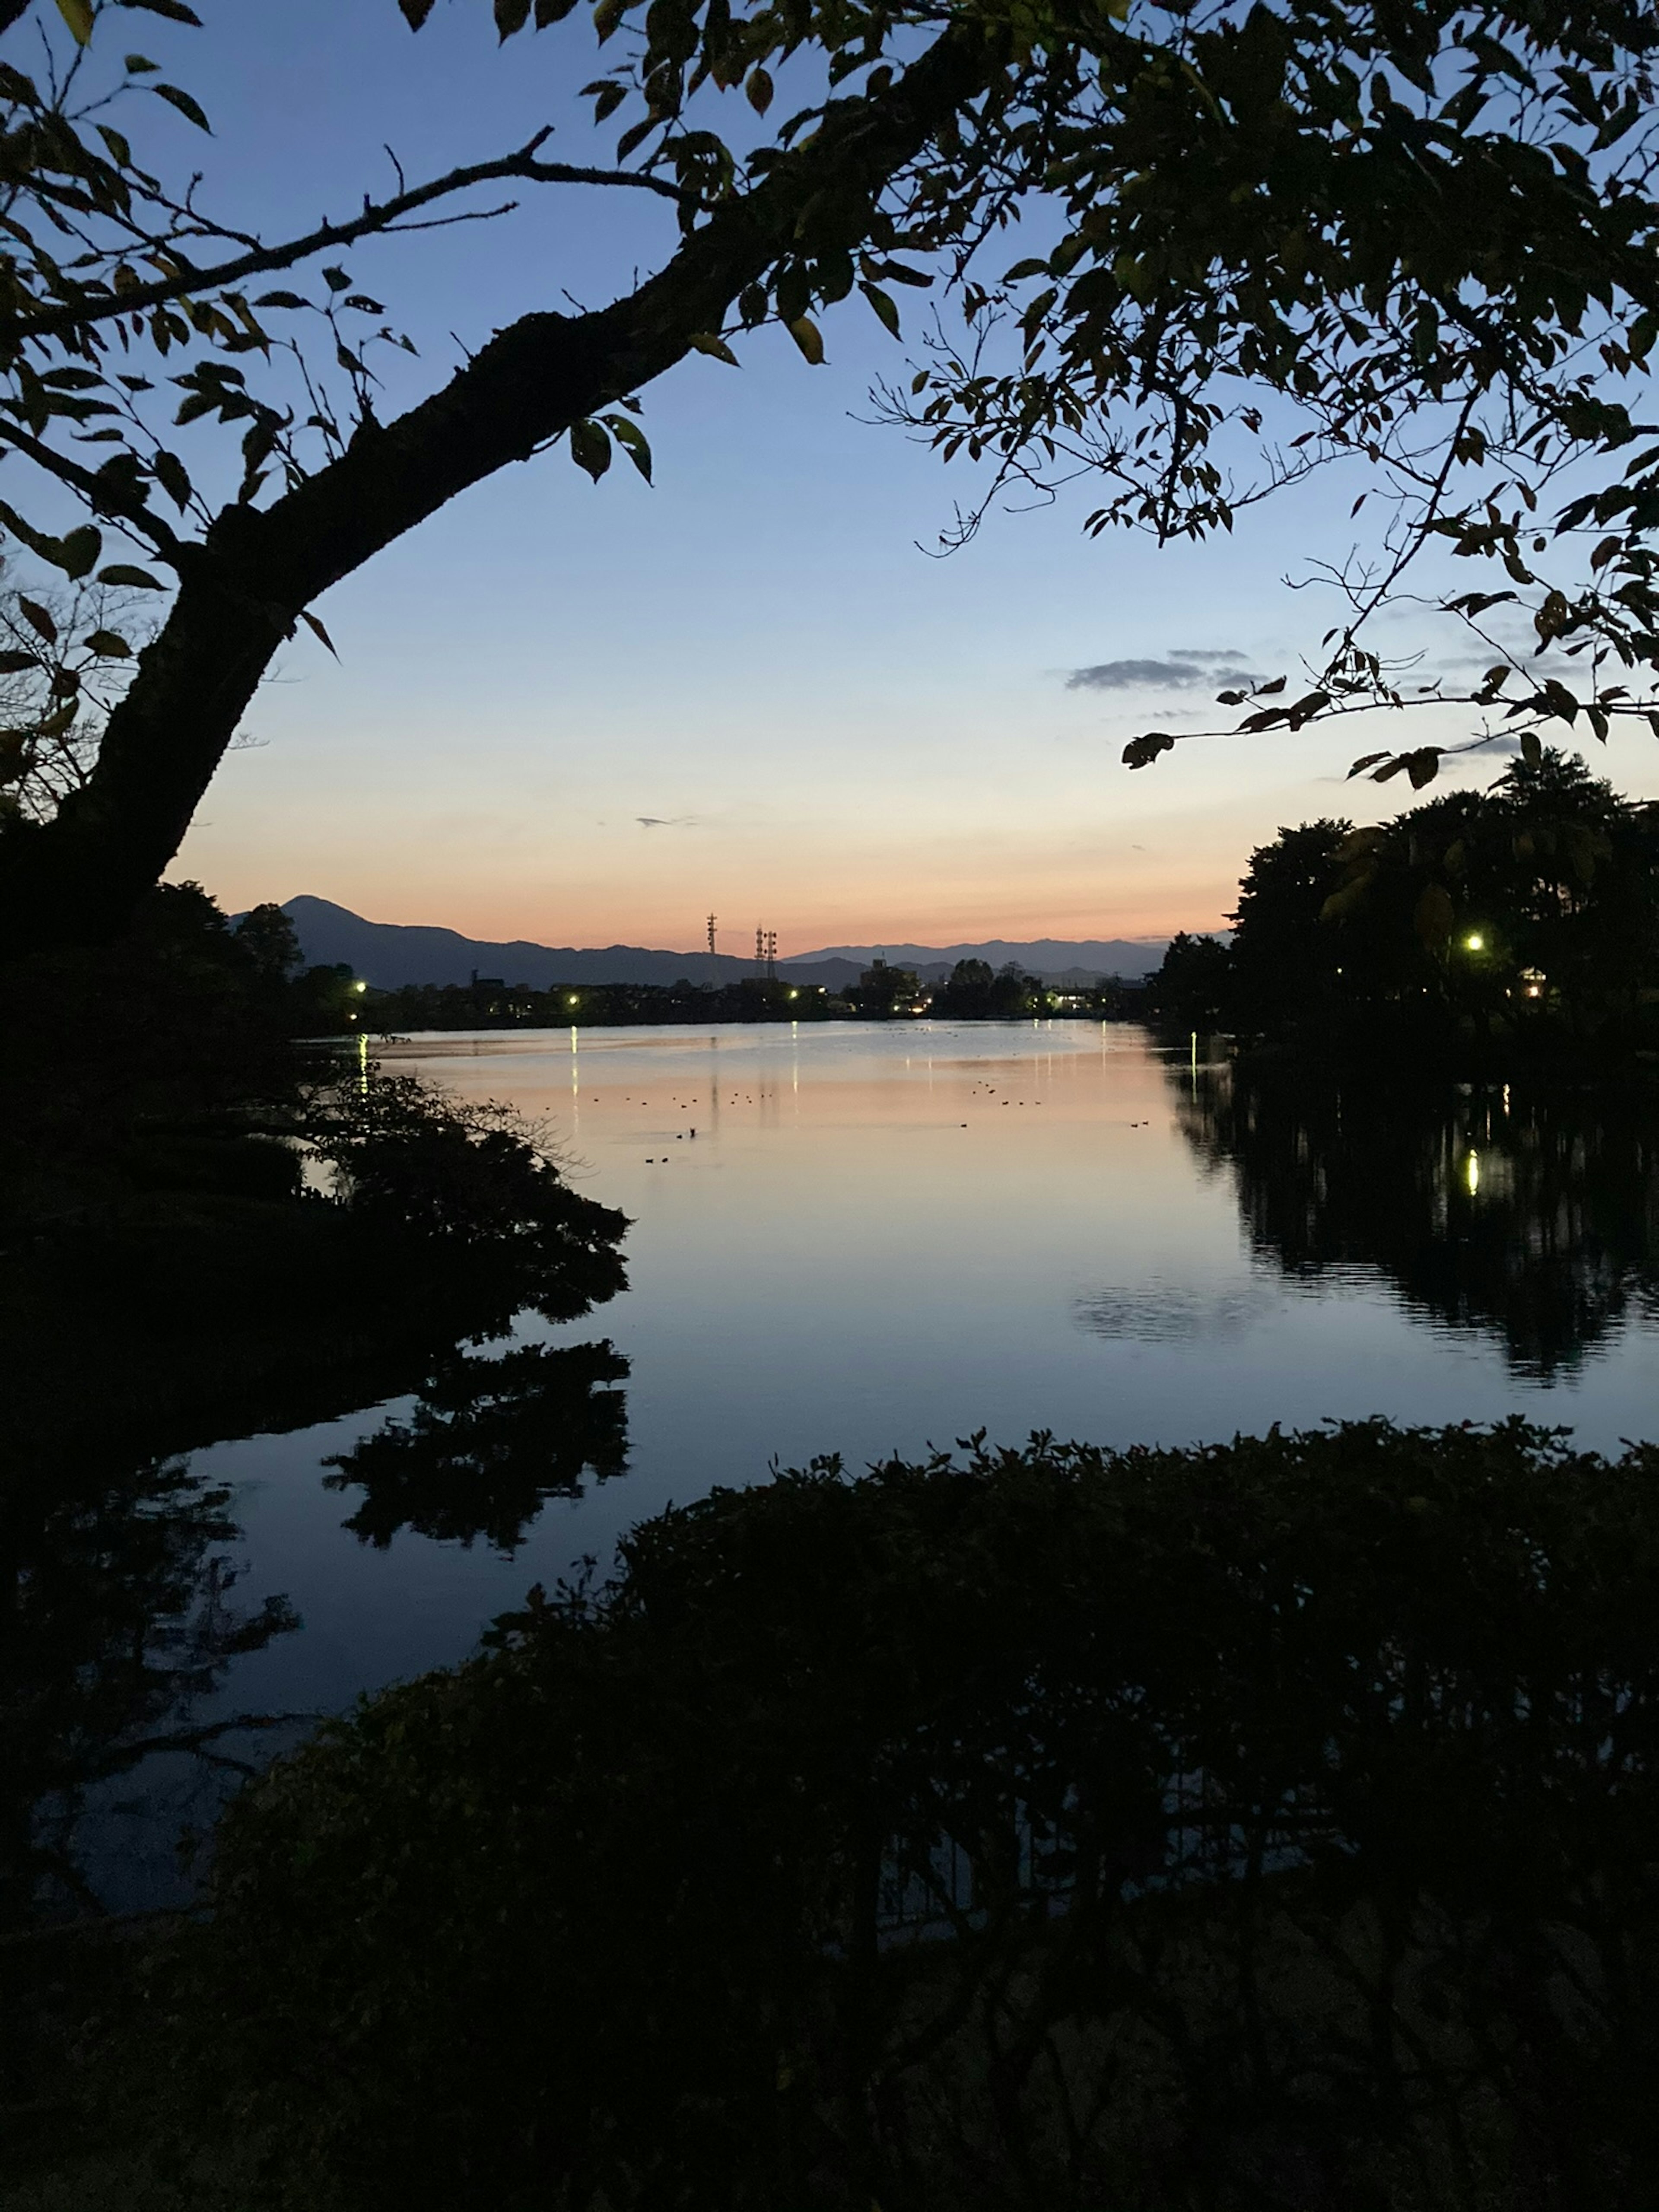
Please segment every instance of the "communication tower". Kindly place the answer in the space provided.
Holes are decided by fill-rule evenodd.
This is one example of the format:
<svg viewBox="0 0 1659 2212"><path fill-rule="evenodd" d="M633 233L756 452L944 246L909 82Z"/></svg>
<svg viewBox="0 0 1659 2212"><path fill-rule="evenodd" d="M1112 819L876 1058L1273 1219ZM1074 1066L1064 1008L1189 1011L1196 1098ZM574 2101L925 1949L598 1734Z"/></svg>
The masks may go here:
<svg viewBox="0 0 1659 2212"><path fill-rule="evenodd" d="M761 976L769 981L775 981L777 950L777 933L757 925L756 932L755 955L757 969Z"/></svg>
<svg viewBox="0 0 1659 2212"><path fill-rule="evenodd" d="M708 951L711 956L716 954L716 915L711 912L707 918L707 933Z"/></svg>

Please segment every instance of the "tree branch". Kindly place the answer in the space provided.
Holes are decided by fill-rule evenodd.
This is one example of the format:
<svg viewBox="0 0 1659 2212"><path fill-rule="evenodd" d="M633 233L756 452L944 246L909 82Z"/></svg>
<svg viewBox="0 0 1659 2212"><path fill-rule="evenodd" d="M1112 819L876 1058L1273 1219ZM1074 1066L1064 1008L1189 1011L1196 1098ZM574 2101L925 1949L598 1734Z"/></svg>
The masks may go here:
<svg viewBox="0 0 1659 2212"><path fill-rule="evenodd" d="M882 93L831 102L815 136L781 156L748 192L718 203L656 274L606 309L571 316L538 310L502 330L437 392L386 427L367 423L342 454L263 510L236 503L222 509L199 544L180 546L181 589L161 632L140 656L131 684L111 715L91 779L44 829L8 830L0 890L0 935L15 942L92 940L117 932L174 854L270 660L311 601L467 489L514 461L526 460L578 422L644 387L722 326L737 298L784 260L862 245L888 186L1004 64L1001 37L975 22L955 25Z"/></svg>
<svg viewBox="0 0 1659 2212"><path fill-rule="evenodd" d="M131 313L141 313L192 294L242 283L248 278L285 270L324 251L335 250L387 229L424 206L481 184L515 179L533 182L615 185L647 191L681 206L696 204L696 196L664 179L634 171L604 169L538 161L535 153L550 133L550 126L515 153L456 170L381 203L367 203L361 215L342 223L325 222L311 233L277 246L257 247L206 270L187 265L176 277L161 278L122 292L99 294L13 320L6 335L13 347Z"/></svg>
<svg viewBox="0 0 1659 2212"><path fill-rule="evenodd" d="M153 514L140 498L122 493L118 486L76 463L11 423L0 420L0 439L76 492L94 513L118 520L147 538L162 557L176 567L190 550L164 522Z"/></svg>

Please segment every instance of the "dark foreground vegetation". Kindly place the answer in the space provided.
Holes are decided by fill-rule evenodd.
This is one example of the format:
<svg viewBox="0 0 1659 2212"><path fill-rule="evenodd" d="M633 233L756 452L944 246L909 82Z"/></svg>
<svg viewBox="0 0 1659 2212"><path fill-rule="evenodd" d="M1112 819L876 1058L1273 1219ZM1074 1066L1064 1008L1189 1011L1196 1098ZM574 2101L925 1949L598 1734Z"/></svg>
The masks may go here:
<svg viewBox="0 0 1659 2212"><path fill-rule="evenodd" d="M1607 1068L1659 1055L1659 810L1622 797L1577 758L1546 750L1534 765L1518 760L1488 788L1448 792L1376 828L1332 818L1288 829L1253 854L1242 883L1231 944L1180 934L1145 994L1148 1014L1176 1030L1225 1030L1244 1042L1316 1056L1362 1057L1481 1071L1524 1066Z"/></svg>
<svg viewBox="0 0 1659 2212"><path fill-rule="evenodd" d="M0 1066L0 1311L13 1364L0 1422L13 1468L83 1468L88 1451L127 1438L165 1452L240 1427L286 1426L409 1385L457 1334L499 1331L526 1304L566 1320L622 1287L621 1216L570 1189L532 1132L501 1109L463 1107L408 1079L383 1078L349 1037L350 980L326 968L300 974L291 930L277 908L258 908L234 928L197 886L158 888L127 939L94 951L74 948L0 968L0 1018L8 1045ZM342 1032L339 1043L296 1044L295 1033Z"/></svg>
<svg viewBox="0 0 1659 2212"><path fill-rule="evenodd" d="M39 2206L572 2207L1632 2207L1649 2205L1659 2135L1655 1767L1659 1571L1651 1447L1609 1464L1518 1423L1427 1432L1371 1423L1192 1451L1106 1453L1050 1442L844 1476L833 1462L661 1515L628 1538L613 1584L532 1597L468 1664L378 1696L248 1789L223 1824L205 1919L139 1944L94 1947L98 2021L32 2094L58 2109L53 2152L14 2201Z"/></svg>

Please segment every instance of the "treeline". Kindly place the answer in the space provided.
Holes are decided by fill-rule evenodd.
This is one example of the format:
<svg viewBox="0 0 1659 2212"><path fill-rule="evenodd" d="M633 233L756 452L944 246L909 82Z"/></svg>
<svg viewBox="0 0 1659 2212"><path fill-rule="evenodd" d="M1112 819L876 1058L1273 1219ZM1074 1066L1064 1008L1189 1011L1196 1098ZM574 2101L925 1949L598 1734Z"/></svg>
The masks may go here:
<svg viewBox="0 0 1659 2212"><path fill-rule="evenodd" d="M383 1031L624 1025L714 1021L778 1021L821 1019L836 1008L824 988L757 976L722 987L702 986L684 979L667 986L636 983L556 985L540 990L494 978L479 978L467 985L411 985L367 993L362 1005L365 1022Z"/></svg>
<svg viewBox="0 0 1659 2212"><path fill-rule="evenodd" d="M1591 1047L1601 1058L1659 1049L1659 807L1625 798L1576 758L1548 750L1534 763L1519 760L1488 789L1450 792L1374 828L1331 817L1285 830L1253 854L1241 885L1232 941L1178 934L1145 994L1148 1014L1170 1028L1228 1030L1242 1040L1310 1050L1462 1052L1480 1060L1557 1056Z"/></svg>
<svg viewBox="0 0 1659 2212"><path fill-rule="evenodd" d="M781 978L747 978L721 988L681 980L674 984L561 984L540 990L483 976L466 985L408 985L392 990L368 990L353 1003L366 1029L397 1034L428 1030L875 1018L1007 1019L1081 1013L1108 1018L1135 1018L1142 999L1139 987L1109 977L1084 990L1054 988L1011 963L997 972L981 959L958 961L947 981L929 985L912 969L878 962L840 993Z"/></svg>

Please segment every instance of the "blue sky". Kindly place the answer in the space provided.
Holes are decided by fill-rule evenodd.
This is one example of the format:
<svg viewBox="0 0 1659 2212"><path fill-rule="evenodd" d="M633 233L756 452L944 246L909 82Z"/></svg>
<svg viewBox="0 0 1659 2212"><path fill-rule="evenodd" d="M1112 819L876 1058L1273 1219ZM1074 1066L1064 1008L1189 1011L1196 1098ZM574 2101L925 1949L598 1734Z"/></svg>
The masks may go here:
<svg viewBox="0 0 1659 2212"><path fill-rule="evenodd" d="M943 562L925 556L971 480L864 416L872 380L903 371L906 356L857 301L827 318L828 365L811 369L775 330L743 341L739 371L696 357L644 394L656 488L619 464L597 489L558 451L474 489L320 605L342 665L308 641L293 646L246 718L252 744L226 762L173 872L198 876L230 907L310 891L376 917L556 942L696 944L712 907L732 951L763 921L791 952L828 942L1154 934L1220 924L1249 849L1282 823L1339 810L1370 820L1395 811L1401 790L1340 784L1349 757L1389 737L1342 729L1191 746L1133 775L1117 762L1126 736L1199 716L1210 690L1067 687L1076 669L1229 650L1263 673L1291 666L1333 617L1279 583L1309 550L1340 551L1353 483L1316 485L1244 519L1232 541L1160 553L1137 538L1085 538L1085 495L994 520L966 551ZM202 166L213 204L270 234L343 210L388 181L387 141L412 178L502 150L550 120L564 159L604 159L571 96L596 66L584 23L497 48L483 0L447 0L416 39L388 0L198 0L204 33L128 17L143 48L201 97L216 127L210 142L159 108L140 142L149 158ZM544 190L513 218L384 243L347 264L422 349L390 388L405 400L440 382L460 354L527 307L602 303L671 248L672 213L632 194ZM1629 736L1597 757L1628 788L1659 790L1653 743Z"/></svg>

